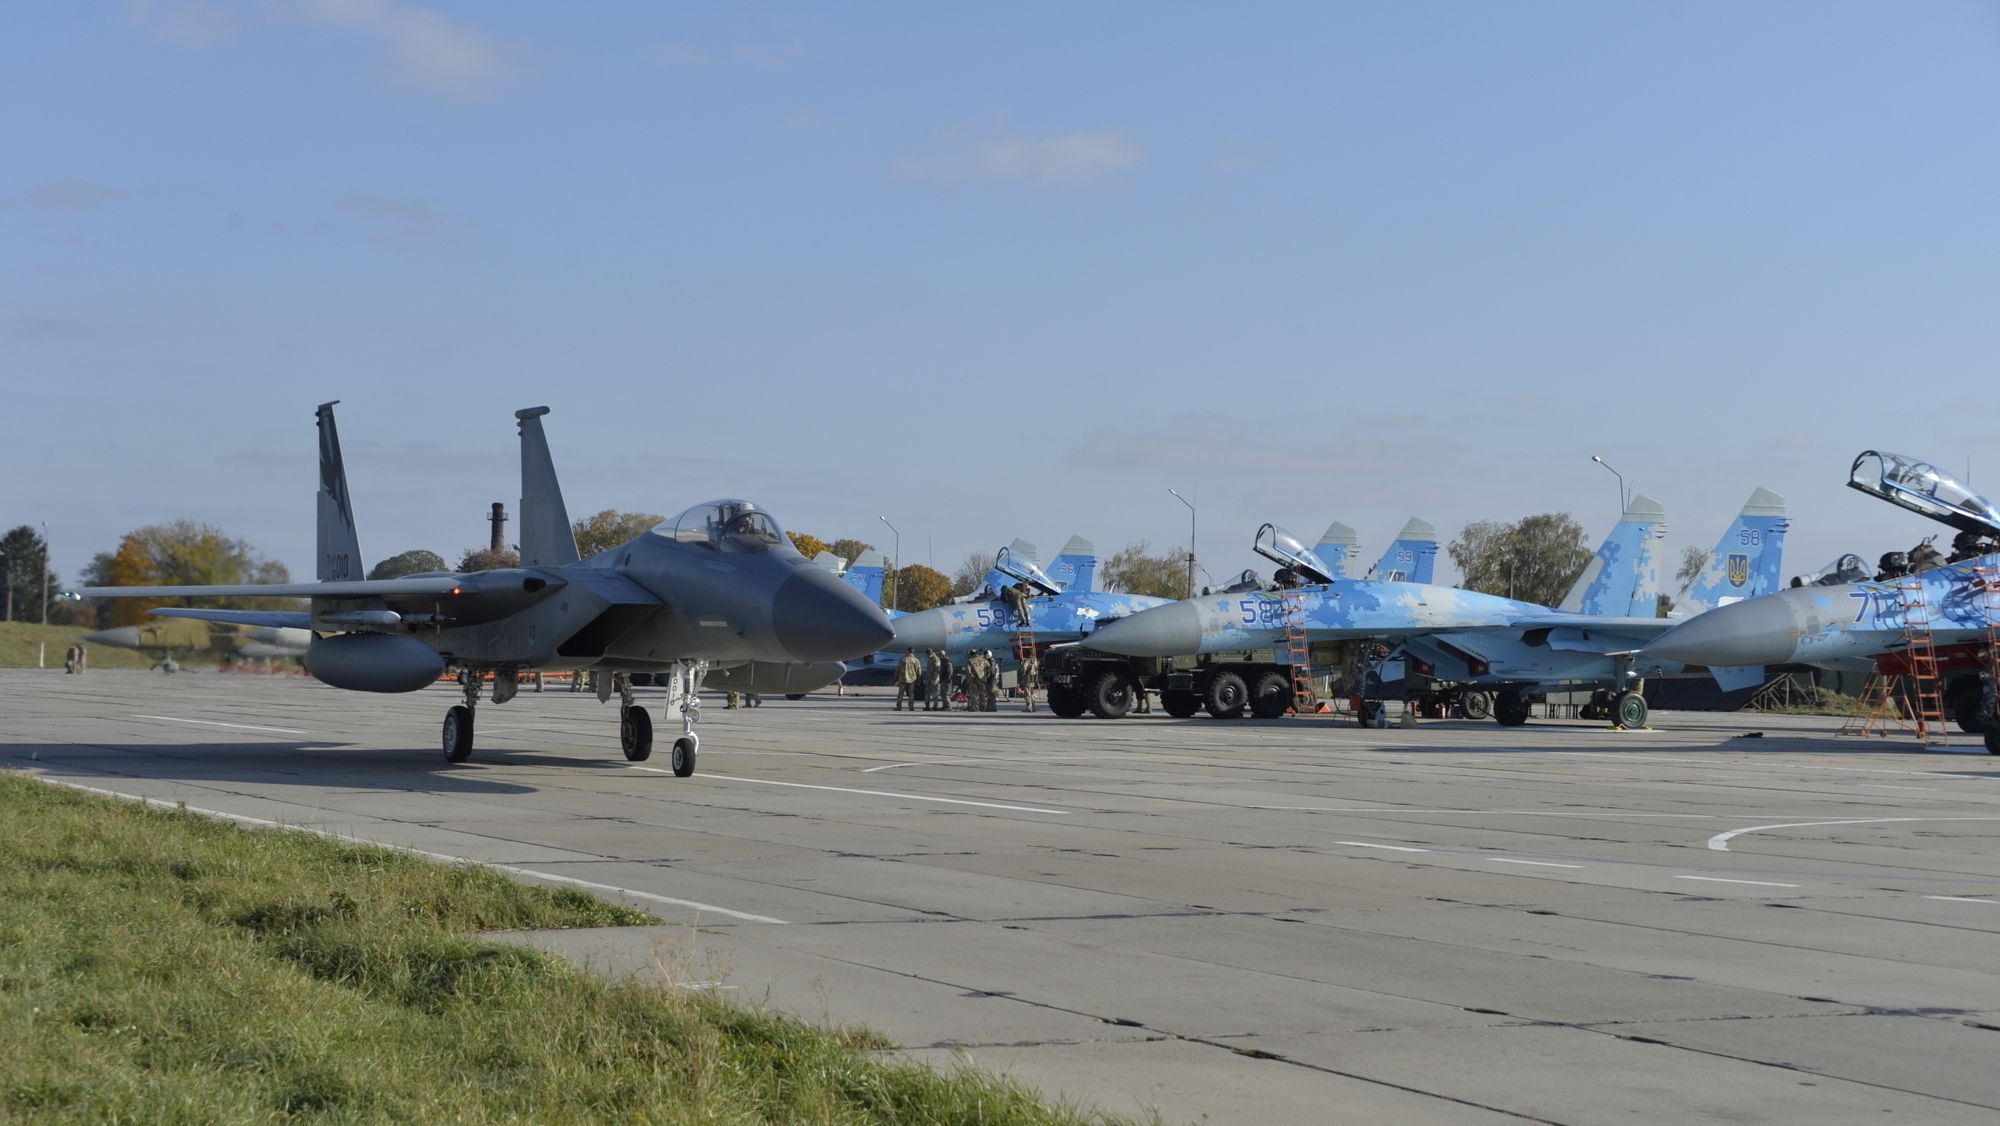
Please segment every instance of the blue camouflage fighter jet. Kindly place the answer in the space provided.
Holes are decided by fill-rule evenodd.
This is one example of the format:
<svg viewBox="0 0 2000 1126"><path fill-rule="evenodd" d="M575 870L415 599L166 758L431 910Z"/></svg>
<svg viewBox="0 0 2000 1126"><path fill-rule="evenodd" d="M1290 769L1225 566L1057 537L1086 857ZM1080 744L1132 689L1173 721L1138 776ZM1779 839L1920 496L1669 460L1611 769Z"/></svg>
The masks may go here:
<svg viewBox="0 0 2000 1126"><path fill-rule="evenodd" d="M1502 686L1494 717L1507 726L1527 720L1527 690L1552 679L1609 681L1623 689L1639 676L1682 671L1661 661L1641 669L1630 652L1675 623L1656 616L1657 541L1664 531L1664 512L1657 503L1639 495L1634 500L1557 609L1483 593L1423 584L1335 578L1302 544L1271 524L1259 530L1254 550L1316 580L1302 589L1192 599L1135 615L1097 631L1090 640L1091 648L1140 658L1215 654L1274 647L1282 641L1293 613L1310 642L1379 638L1421 643L1437 637L1469 658L1459 674ZM1710 570L1749 593L1775 587L1784 528L1781 497L1759 488L1730 531ZM1208 674L1198 702L1216 716L1239 716L1247 705L1259 715L1276 716L1290 703L1290 684L1266 667L1254 685L1227 671ZM1646 704L1636 691L1622 690L1612 713L1625 727L1644 724ZM1171 714L1191 714L1197 701L1171 698L1167 688L1162 700ZM1472 655L1474 644L1494 651L1492 656Z"/></svg>
<svg viewBox="0 0 2000 1126"><path fill-rule="evenodd" d="M1015 640L1023 632L1032 633L1037 645L1073 641L1092 633L1099 621L1128 616L1169 602L1164 598L1097 591L1093 589L1096 552L1088 541L1074 536L1057 560L1067 561L1073 576L1069 586L1043 570L1030 555L1019 551L1020 541L997 552L992 574L1005 580L990 598L942 606L893 619L896 634L889 650L938 648L954 656L988 648L1005 660L1012 660ZM1011 586L1023 597L1014 605L1002 594ZM1028 608L1025 628L1016 605Z"/></svg>

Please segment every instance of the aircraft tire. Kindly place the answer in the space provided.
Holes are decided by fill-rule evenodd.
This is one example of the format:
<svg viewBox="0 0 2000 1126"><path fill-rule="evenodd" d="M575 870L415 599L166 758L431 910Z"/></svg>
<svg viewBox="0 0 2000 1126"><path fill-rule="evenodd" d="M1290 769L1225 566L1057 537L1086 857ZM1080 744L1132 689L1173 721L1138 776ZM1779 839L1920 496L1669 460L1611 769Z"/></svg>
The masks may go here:
<svg viewBox="0 0 2000 1126"><path fill-rule="evenodd" d="M1258 719L1274 719L1282 716L1292 705L1292 690L1289 678L1274 670L1268 670L1258 676L1251 693L1249 706L1252 714Z"/></svg>
<svg viewBox="0 0 2000 1126"><path fill-rule="evenodd" d="M640 762L649 758L653 748L653 728L649 713L642 707L636 705L621 709L621 747L627 761Z"/></svg>
<svg viewBox="0 0 2000 1126"><path fill-rule="evenodd" d="M1192 717L1202 708L1202 702L1199 696L1191 690L1161 690L1161 708L1171 717L1183 719Z"/></svg>
<svg viewBox="0 0 2000 1126"><path fill-rule="evenodd" d="M1122 719L1129 713L1133 703L1133 693L1125 677L1117 671L1107 670L1095 677L1087 691L1086 700L1089 710L1098 717L1104 719Z"/></svg>
<svg viewBox="0 0 2000 1126"><path fill-rule="evenodd" d="M1047 704L1051 712L1062 718L1080 718L1087 710L1085 702L1080 694L1071 690L1051 685L1047 691Z"/></svg>
<svg viewBox="0 0 2000 1126"><path fill-rule="evenodd" d="M1463 715L1466 719L1481 720L1488 718L1492 715L1492 700L1486 693L1477 691L1468 691L1461 696L1460 704Z"/></svg>
<svg viewBox="0 0 2000 1126"><path fill-rule="evenodd" d="M1210 678L1203 702L1211 717L1219 719L1237 719L1243 715L1249 696L1248 687L1240 674L1232 671L1222 671Z"/></svg>
<svg viewBox="0 0 2000 1126"><path fill-rule="evenodd" d="M449 708L443 722L441 736L443 754L448 763L458 764L469 760L474 744L474 715L471 709L461 704Z"/></svg>
<svg viewBox="0 0 2000 1126"><path fill-rule="evenodd" d="M1945 697L1945 710L1963 732L1969 734L1983 734L1984 722L1981 715L1980 680L1977 676L1962 678L1951 683Z"/></svg>
<svg viewBox="0 0 2000 1126"><path fill-rule="evenodd" d="M1518 726L1524 724L1530 716L1531 706L1522 692L1514 688L1503 688L1494 697L1493 717L1501 726Z"/></svg>
<svg viewBox="0 0 2000 1126"><path fill-rule="evenodd" d="M1983 734L1983 743L1989 754L2000 755L2000 724L1985 727Z"/></svg>
<svg viewBox="0 0 2000 1126"><path fill-rule="evenodd" d="M1648 706L1643 696L1637 692L1628 691L1617 696L1613 706L1612 718L1617 726L1628 729L1644 728L1648 714Z"/></svg>
<svg viewBox="0 0 2000 1126"><path fill-rule="evenodd" d="M673 745L671 756L672 772L675 777L684 778L692 776L695 772L697 759L697 743L692 735L678 738Z"/></svg>
<svg viewBox="0 0 2000 1126"><path fill-rule="evenodd" d="M802 693L787 693L784 698L790 701L796 701L804 698L806 694Z"/></svg>

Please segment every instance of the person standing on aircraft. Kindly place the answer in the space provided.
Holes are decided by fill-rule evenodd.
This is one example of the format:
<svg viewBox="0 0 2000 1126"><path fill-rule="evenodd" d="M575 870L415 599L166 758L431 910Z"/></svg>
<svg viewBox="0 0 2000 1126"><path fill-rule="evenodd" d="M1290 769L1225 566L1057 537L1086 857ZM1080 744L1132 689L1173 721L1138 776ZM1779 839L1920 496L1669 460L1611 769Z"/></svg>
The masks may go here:
<svg viewBox="0 0 2000 1126"><path fill-rule="evenodd" d="M1015 615L1015 630L1023 630L1029 627L1029 601L1030 595L1026 584L1016 583L1007 587L1003 593L1003 599Z"/></svg>
<svg viewBox="0 0 2000 1126"><path fill-rule="evenodd" d="M1039 685L1040 666L1036 655L1031 650L1022 656L1019 668L1019 684L1024 700L1024 710L1031 713L1036 710L1035 693Z"/></svg>
<svg viewBox="0 0 2000 1126"><path fill-rule="evenodd" d="M904 655L898 662L897 673L897 696L894 710L902 711L907 700L911 712L916 710L916 687L922 672L922 663L916 656L913 648L906 648Z"/></svg>

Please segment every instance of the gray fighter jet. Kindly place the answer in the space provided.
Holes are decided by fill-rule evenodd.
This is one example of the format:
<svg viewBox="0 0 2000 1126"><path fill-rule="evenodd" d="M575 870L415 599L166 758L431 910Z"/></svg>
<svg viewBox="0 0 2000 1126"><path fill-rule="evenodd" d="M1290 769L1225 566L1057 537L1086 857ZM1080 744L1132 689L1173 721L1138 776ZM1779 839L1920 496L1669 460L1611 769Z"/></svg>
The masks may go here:
<svg viewBox="0 0 2000 1126"><path fill-rule="evenodd" d="M621 743L627 760L645 760L653 748L652 718L632 695L631 672L668 673L667 710L678 710L683 730L673 743L672 772L684 778L695 771L699 686L710 667L755 665L761 674L833 663L879 650L893 635L886 617L855 588L801 556L769 513L746 500L699 503L622 546L580 561L541 422L546 406L516 412L521 442L522 492L518 521L521 567L472 573L432 573L366 581L331 407L319 406L318 582L279 585L104 587L79 590L82 597L294 597L311 599L308 612L165 608L153 614L315 632L304 658L310 674L333 687L372 692L408 692L426 688L452 669L463 686L463 703L448 710L442 726L442 748L448 762L464 762L473 749L474 711L489 675L495 705L514 698L522 672L596 669L599 700L621 697Z"/></svg>

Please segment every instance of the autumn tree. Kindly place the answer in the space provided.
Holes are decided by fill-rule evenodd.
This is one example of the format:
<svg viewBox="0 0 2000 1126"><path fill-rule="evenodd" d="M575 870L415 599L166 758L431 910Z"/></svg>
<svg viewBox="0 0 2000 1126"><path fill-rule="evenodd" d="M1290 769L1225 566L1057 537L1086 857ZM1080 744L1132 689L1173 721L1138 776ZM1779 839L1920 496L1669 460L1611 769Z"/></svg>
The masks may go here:
<svg viewBox="0 0 2000 1126"><path fill-rule="evenodd" d="M494 549L489 546L485 548L469 549L464 553L456 569L461 572L473 572L520 567L520 560L518 552L508 548Z"/></svg>
<svg viewBox="0 0 2000 1126"><path fill-rule="evenodd" d="M1558 605L1591 558L1581 526L1565 512L1530 515L1512 523L1484 520L1467 525L1459 537L1448 545L1447 551L1463 576L1462 588L1548 606Z"/></svg>
<svg viewBox="0 0 2000 1126"><path fill-rule="evenodd" d="M413 549L380 561L367 574L368 580L378 580L398 578L413 574L436 571L441 572L449 569L445 560L436 553L422 549Z"/></svg>
<svg viewBox="0 0 2000 1126"><path fill-rule="evenodd" d="M222 585L289 582L289 572L281 562L263 559L246 541L231 538L212 526L183 520L140 528L123 537L116 552L98 554L85 574L89 585ZM132 625L144 620L148 609L168 605L210 608L293 609L297 603L290 599L225 599L199 597L176 599L118 599L99 609L98 620L102 626Z"/></svg>
<svg viewBox="0 0 2000 1126"><path fill-rule="evenodd" d="M665 517L639 512L623 512L613 509L608 509L575 521L572 528L580 558L587 558L631 541L664 521Z"/></svg>
<svg viewBox="0 0 2000 1126"><path fill-rule="evenodd" d="M922 564L909 564L896 573L898 594L892 605L905 612L914 612L929 609L945 603L951 597L951 580L942 573Z"/></svg>
<svg viewBox="0 0 2000 1126"><path fill-rule="evenodd" d="M796 549L808 559L814 558L822 552L830 550L830 545L818 537L808 533L788 531L787 535Z"/></svg>
<svg viewBox="0 0 2000 1126"><path fill-rule="evenodd" d="M851 565L863 552L874 550L874 545L852 538L843 538L832 542L828 549Z"/></svg>
<svg viewBox="0 0 2000 1126"><path fill-rule="evenodd" d="M992 553L975 551L970 553L957 569L952 578L952 595L957 596L969 594L980 588L987 573L992 569L994 558Z"/></svg>
<svg viewBox="0 0 2000 1126"><path fill-rule="evenodd" d="M1190 556L1187 550L1175 548L1158 555L1151 553L1149 541L1142 540L1120 550L1105 563L1102 573L1106 589L1178 600L1191 596L1188 576Z"/></svg>

